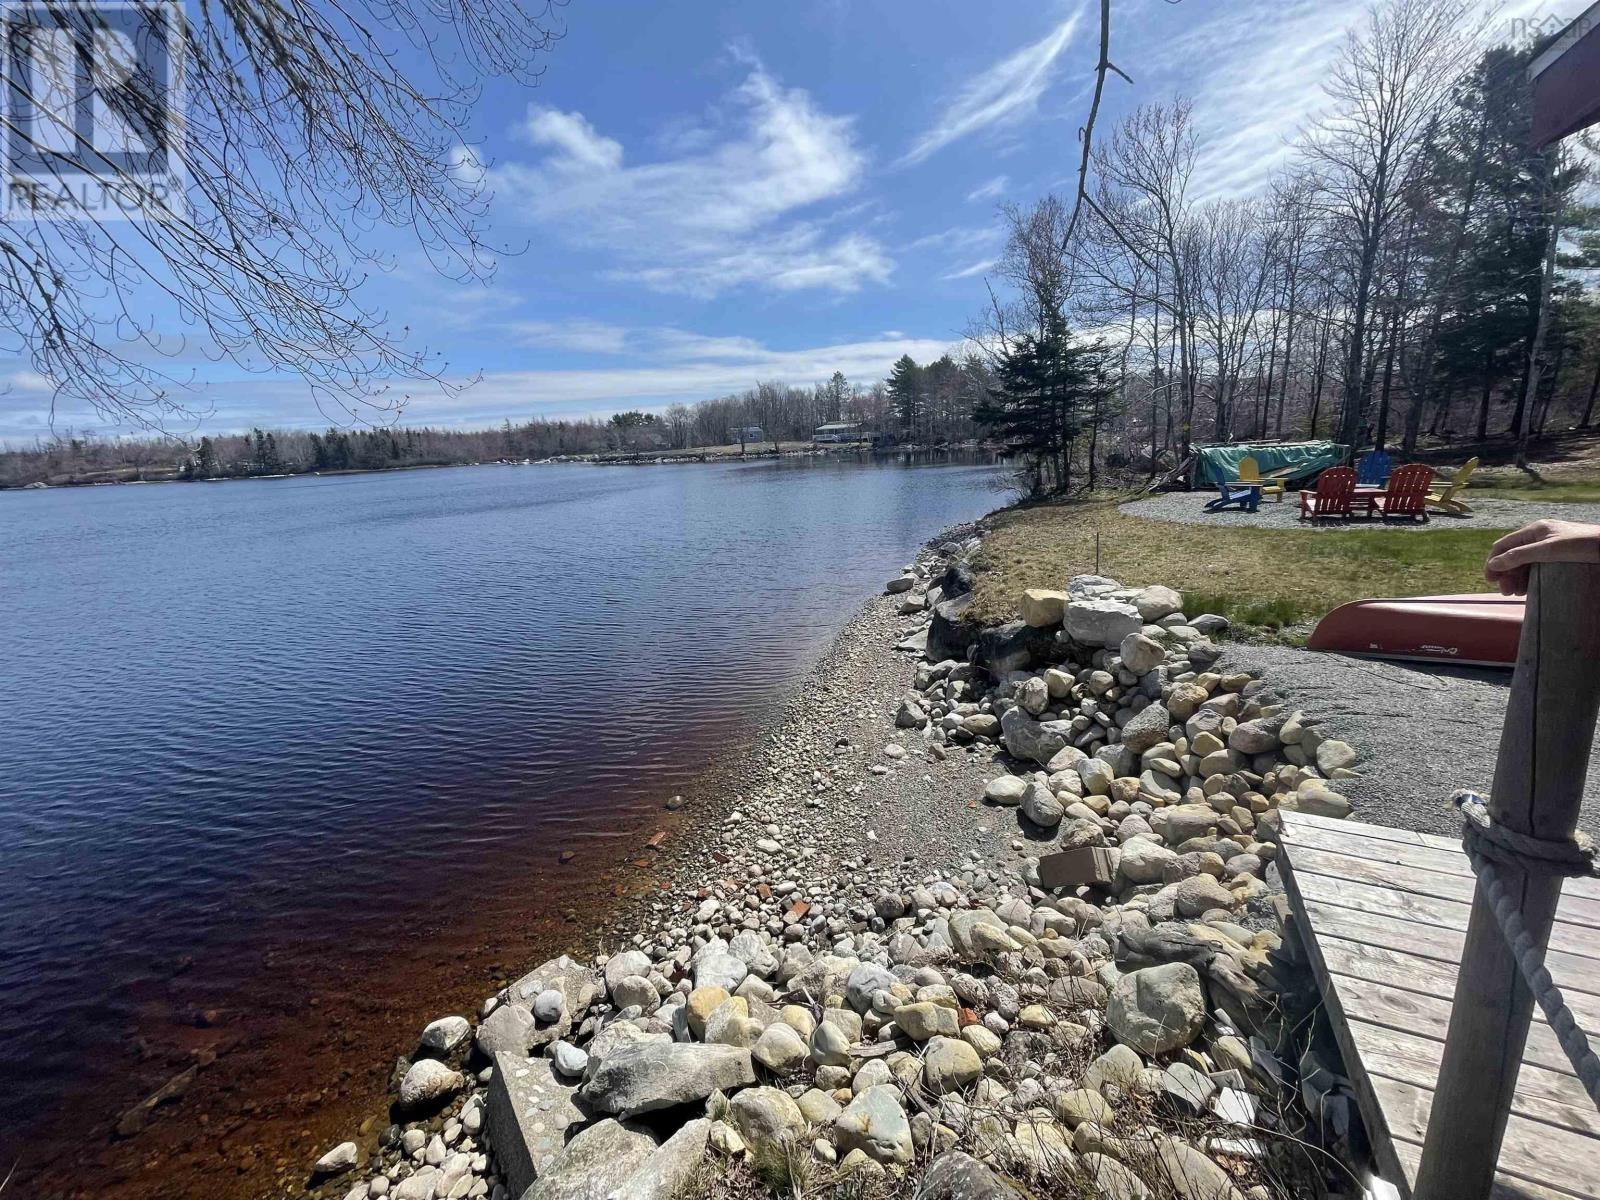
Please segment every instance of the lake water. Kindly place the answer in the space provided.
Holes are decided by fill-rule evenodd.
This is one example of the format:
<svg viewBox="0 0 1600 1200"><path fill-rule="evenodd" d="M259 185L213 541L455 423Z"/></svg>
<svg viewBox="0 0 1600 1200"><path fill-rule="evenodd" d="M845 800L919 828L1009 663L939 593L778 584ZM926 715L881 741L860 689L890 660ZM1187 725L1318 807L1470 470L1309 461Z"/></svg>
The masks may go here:
<svg viewBox="0 0 1600 1200"><path fill-rule="evenodd" d="M151 1183L122 1159L170 1157L163 1195L222 1194L184 1181L212 1151L165 1112L123 1150L107 1139L115 1115L193 1061L204 1064L208 1112L242 1141L253 1123L285 1123L370 1082L340 1056L401 1053L444 979L516 968L522 929L584 899L590 868L777 702L861 602L931 535L1003 504L997 470L983 464L803 460L680 467L498 466L371 475L0 494L0 1076L0 1175L20 1155L29 1195L56 1195L99 1175L137 1195ZM246 1074L279 1080L270 1095L239 1080ZM285 1070L303 1091L283 1097Z"/></svg>

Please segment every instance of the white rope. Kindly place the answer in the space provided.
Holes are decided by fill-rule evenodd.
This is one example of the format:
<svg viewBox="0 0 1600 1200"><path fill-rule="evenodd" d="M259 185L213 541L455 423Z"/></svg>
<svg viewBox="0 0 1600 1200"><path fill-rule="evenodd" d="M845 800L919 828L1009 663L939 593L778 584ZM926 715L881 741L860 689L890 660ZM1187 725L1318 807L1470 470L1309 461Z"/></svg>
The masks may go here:
<svg viewBox="0 0 1600 1200"><path fill-rule="evenodd" d="M1452 799L1466 816L1462 841L1504 939L1512 951L1523 980L1545 1016L1592 1103L1600 1110L1600 1062L1544 964L1544 950L1528 933L1517 902L1507 890L1493 860L1510 861L1525 871L1573 876L1593 873L1594 853L1585 840L1556 841L1534 838L1495 824L1481 798L1472 792L1458 792Z"/></svg>

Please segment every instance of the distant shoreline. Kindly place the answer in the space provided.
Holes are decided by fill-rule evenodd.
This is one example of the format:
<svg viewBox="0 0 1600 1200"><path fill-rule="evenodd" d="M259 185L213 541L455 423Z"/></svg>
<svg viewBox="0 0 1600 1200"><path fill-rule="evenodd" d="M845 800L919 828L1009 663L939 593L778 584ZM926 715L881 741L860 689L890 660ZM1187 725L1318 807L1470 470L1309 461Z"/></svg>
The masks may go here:
<svg viewBox="0 0 1600 1200"><path fill-rule="evenodd" d="M826 457L887 458L908 454L966 453L983 451L982 443L968 442L928 445L912 443L877 448L856 444L781 443L779 448L728 452L725 447L692 448L683 450L600 453L555 456L542 459L502 459L433 463L404 463L391 466L332 468L264 474L228 475L188 478L174 472L155 478L83 478L50 483L0 484L0 493L159 484L204 484L328 476L372 475L408 471L487 466L535 466L569 464L608 466L629 466L705 464L776 460L782 458L821 458Z"/></svg>

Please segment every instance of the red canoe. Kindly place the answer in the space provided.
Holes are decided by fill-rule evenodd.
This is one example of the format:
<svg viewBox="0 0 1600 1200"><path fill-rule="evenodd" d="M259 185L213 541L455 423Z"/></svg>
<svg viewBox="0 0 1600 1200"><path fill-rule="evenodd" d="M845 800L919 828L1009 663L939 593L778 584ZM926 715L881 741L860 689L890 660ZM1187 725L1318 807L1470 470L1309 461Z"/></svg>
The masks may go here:
<svg viewBox="0 0 1600 1200"><path fill-rule="evenodd" d="M1307 645L1312 649L1375 657L1500 667L1515 666L1524 608L1523 598L1490 594L1455 595L1365 600L1344 604L1328 613L1318 624Z"/></svg>

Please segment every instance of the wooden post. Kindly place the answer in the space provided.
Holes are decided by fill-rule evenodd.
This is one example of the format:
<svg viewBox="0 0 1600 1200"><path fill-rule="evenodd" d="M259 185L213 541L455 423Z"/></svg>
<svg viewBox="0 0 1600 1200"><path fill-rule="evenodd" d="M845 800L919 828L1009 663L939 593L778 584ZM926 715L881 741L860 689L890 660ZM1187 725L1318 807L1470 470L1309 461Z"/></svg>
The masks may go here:
<svg viewBox="0 0 1600 1200"><path fill-rule="evenodd" d="M1494 820L1520 832L1551 839L1569 837L1576 827L1600 702L1600 564L1557 563L1534 567L1490 801ZM1533 1003L1479 885L1473 903L1444 1052L1414 1192L1416 1200L1488 1200L1532 1013ZM1522 917L1532 938L1546 946L1563 881L1501 866L1497 868L1509 894L1520 897Z"/></svg>

